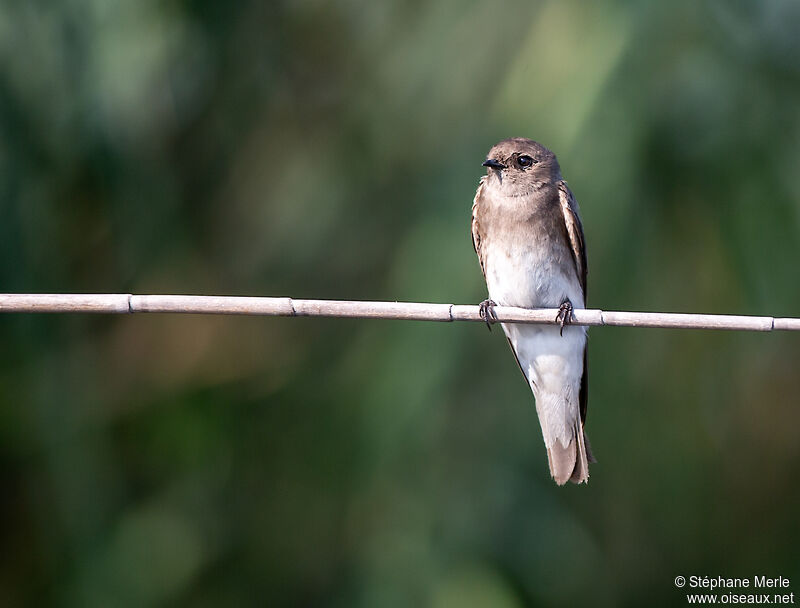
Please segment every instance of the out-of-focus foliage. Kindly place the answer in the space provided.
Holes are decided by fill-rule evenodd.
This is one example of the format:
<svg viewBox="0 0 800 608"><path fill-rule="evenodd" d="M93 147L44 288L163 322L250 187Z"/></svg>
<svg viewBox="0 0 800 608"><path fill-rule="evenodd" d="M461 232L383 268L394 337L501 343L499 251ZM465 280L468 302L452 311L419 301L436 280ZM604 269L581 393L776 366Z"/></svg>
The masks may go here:
<svg viewBox="0 0 800 608"><path fill-rule="evenodd" d="M640 2L390 2L6 1L0 4L0 290L288 295L299 297L477 302L486 297L468 231L471 201L488 147L506 136L531 136L554 150L582 208L590 256L589 305L603 308L800 316L800 5L789 0ZM13 316L0 317L0 535L0 604L42 606L268 605L393 606L681 605L685 601L672 582L676 575L789 576L797 594L800 488L798 336L601 328L591 330L589 435L598 459L587 487L558 488L550 481L533 401L501 336L474 324L166 316Z"/></svg>

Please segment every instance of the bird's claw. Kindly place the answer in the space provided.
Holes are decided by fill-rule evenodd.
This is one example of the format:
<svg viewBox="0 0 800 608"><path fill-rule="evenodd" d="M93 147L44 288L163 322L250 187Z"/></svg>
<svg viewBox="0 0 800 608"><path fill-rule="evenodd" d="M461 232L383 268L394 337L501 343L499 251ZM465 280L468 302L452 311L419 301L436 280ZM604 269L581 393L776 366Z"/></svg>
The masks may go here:
<svg viewBox="0 0 800 608"><path fill-rule="evenodd" d="M497 319L494 308L497 304L492 299L487 299L480 303L479 308L479 314L481 318L486 324L490 332L491 330L491 325L497 321Z"/></svg>
<svg viewBox="0 0 800 608"><path fill-rule="evenodd" d="M566 299L559 307L555 320L560 323L560 336L563 336L563 330L565 326L570 324L573 319L573 306L570 300Z"/></svg>

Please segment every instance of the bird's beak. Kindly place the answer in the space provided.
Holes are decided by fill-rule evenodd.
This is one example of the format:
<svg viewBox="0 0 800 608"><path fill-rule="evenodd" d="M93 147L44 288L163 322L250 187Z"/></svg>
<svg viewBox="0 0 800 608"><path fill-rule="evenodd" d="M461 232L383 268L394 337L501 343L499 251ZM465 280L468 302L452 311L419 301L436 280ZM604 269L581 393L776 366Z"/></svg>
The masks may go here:
<svg viewBox="0 0 800 608"><path fill-rule="evenodd" d="M493 169L499 170L507 168L507 165L495 159L488 159L482 163L482 166L489 167Z"/></svg>

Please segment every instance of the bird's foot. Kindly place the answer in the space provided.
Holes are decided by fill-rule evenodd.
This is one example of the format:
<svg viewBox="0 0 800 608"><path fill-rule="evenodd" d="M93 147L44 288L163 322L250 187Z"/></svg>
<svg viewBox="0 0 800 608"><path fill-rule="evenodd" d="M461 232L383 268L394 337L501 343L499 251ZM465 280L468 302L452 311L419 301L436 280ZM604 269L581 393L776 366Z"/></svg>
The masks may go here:
<svg viewBox="0 0 800 608"><path fill-rule="evenodd" d="M563 331L564 327L572 322L573 318L573 306L570 300L566 299L559 307L555 320L560 323L560 336L563 336Z"/></svg>
<svg viewBox="0 0 800 608"><path fill-rule="evenodd" d="M486 324L490 332L491 330L491 325L497 321L497 318L493 308L497 305L492 299L487 299L480 303L479 308L479 314L481 318Z"/></svg>

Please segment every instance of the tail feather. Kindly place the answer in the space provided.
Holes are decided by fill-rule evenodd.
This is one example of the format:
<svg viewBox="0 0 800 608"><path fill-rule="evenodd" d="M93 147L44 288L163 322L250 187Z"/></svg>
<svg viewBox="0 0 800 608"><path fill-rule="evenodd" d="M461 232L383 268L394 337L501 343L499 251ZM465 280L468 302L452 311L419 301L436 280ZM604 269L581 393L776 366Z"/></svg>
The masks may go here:
<svg viewBox="0 0 800 608"><path fill-rule="evenodd" d="M568 481L575 483L581 483L588 482L589 474L589 462L596 462L587 439L583 430L583 425L578 417L574 429L574 436L566 447L557 438L551 447L547 449L548 459L551 474L558 485L563 485Z"/></svg>
<svg viewBox="0 0 800 608"><path fill-rule="evenodd" d="M570 441L568 446L564 447L559 439L556 439L552 447L547 449L550 471L552 476L558 485L564 485L571 477L575 468L576 458L576 441Z"/></svg>
<svg viewBox="0 0 800 608"><path fill-rule="evenodd" d="M597 461L593 454L591 446L587 436L583 431L583 437L587 458L588 463L592 464L593 463L597 463Z"/></svg>

